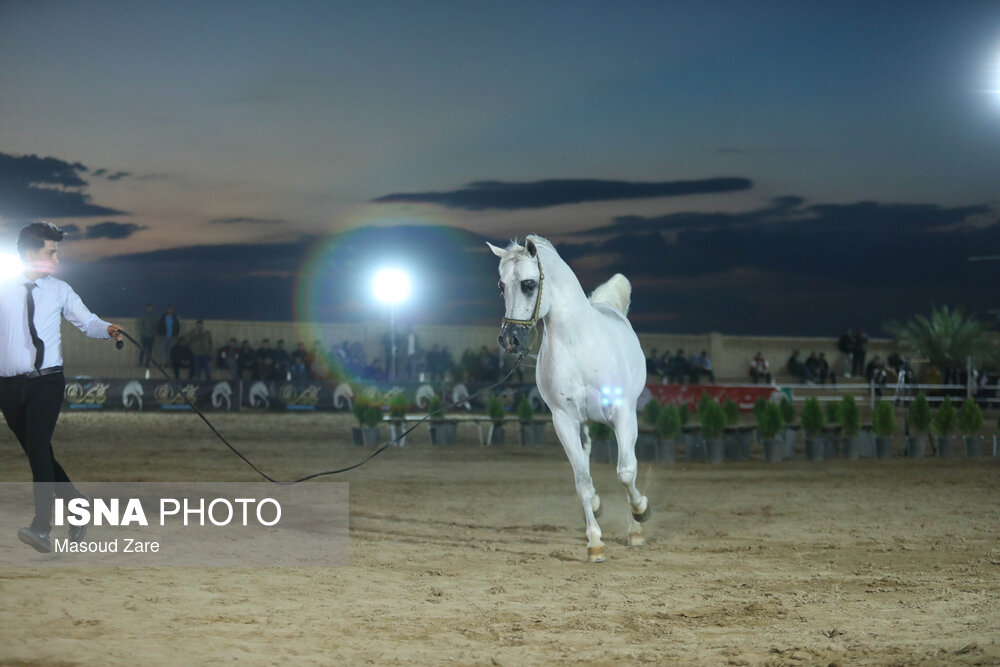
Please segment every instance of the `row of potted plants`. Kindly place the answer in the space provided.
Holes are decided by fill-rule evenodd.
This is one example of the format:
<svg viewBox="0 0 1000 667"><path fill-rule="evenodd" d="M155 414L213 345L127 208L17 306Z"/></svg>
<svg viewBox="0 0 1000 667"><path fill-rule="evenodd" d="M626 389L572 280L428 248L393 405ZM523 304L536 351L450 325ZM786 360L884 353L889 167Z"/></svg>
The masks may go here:
<svg viewBox="0 0 1000 667"><path fill-rule="evenodd" d="M722 406L705 394L698 405L697 414L700 425L700 438L687 423L691 415L686 405L660 405L655 401L648 401L642 412L642 421L650 430L640 432L635 454L640 461L674 462L678 442L685 442L687 459L719 463L725 459L739 460L748 458L753 428L739 426L739 407L729 399ZM980 433L984 423L981 409L973 400L966 400L958 412L948 397L932 416L926 395L922 393L911 404L907 418L909 430L906 441L907 455L914 458L923 456L925 443L930 433L936 435L936 452L939 457L954 456L954 433L958 430L964 434L965 453L969 457L981 457L983 439ZM859 409L854 397L846 396L840 400L826 403L824 408L816 397L807 399L802 409L801 428L805 433L806 458L811 461L842 457L853 460L861 457L861 426ZM760 399L754 407L756 431L763 447L765 460L774 462L793 457L796 428L793 424L796 416L793 404L786 398L778 404ZM888 400L881 400L873 413L872 429L875 435L873 456L889 459L892 449L892 437L896 429L894 408ZM610 428L600 424L591 424L591 433L596 461L614 462L618 458Z"/></svg>
<svg viewBox="0 0 1000 667"><path fill-rule="evenodd" d="M359 425L352 429L352 440L355 445L377 446L380 440L379 426L384 420L389 422L391 442L398 446L405 446L406 414L411 406L408 398L402 394L394 394L388 404L388 418L384 415L383 404L368 397L361 397L352 405L352 412ZM457 438L457 420L447 418L443 401L438 395L430 400L427 409L431 442L436 445L454 445ZM520 441L522 445L537 445L543 442L546 422L534 420L535 412L526 396L521 399L517 409ZM504 445L506 412L498 398L492 397L487 401L486 412L491 422L487 440L490 445Z"/></svg>

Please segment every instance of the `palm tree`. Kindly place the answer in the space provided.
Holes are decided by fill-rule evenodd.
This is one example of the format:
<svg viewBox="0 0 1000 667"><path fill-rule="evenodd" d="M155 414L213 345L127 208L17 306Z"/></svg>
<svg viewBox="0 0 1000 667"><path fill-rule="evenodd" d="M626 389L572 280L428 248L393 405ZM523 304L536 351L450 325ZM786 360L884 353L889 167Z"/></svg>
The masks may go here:
<svg viewBox="0 0 1000 667"><path fill-rule="evenodd" d="M930 318L920 315L905 323L889 322L883 326L894 335L898 343L920 357L928 358L929 362L943 369L963 367L970 356L975 360L981 360L990 355L995 347L995 340L987 326L972 315L966 315L961 306L951 309L947 305L939 309L933 307Z"/></svg>

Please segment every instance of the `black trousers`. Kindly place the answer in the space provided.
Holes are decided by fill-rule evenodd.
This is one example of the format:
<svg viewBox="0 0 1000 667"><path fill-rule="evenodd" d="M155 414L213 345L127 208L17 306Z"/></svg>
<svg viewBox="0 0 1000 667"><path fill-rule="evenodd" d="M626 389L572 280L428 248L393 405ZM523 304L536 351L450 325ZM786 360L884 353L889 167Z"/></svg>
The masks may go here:
<svg viewBox="0 0 1000 667"><path fill-rule="evenodd" d="M0 378L0 408L8 425L27 455L33 479L35 514L30 529L40 532L49 532L56 488L76 494L66 473L54 456L51 440L61 408L66 379L61 372L36 378Z"/></svg>

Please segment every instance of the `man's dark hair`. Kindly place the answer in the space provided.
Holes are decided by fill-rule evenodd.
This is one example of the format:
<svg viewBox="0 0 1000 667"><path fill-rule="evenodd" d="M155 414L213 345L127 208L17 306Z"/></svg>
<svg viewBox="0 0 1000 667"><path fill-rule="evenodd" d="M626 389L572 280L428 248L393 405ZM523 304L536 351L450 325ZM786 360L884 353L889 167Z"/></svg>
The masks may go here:
<svg viewBox="0 0 1000 667"><path fill-rule="evenodd" d="M20 257L25 257L26 252L30 250L38 250L44 247L46 240L51 240L57 242L61 242L67 233L52 223L43 221L29 224L21 229L17 241L17 247Z"/></svg>

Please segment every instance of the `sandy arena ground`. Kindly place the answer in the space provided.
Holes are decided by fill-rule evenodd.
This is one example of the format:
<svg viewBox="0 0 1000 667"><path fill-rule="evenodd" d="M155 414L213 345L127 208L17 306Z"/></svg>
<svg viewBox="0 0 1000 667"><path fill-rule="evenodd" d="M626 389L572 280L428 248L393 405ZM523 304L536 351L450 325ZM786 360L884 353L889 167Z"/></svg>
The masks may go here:
<svg viewBox="0 0 1000 667"><path fill-rule="evenodd" d="M611 465L594 465L595 483L606 505L602 523L610 561L588 565L582 518L568 465L550 430L548 446L480 448L472 426L462 426L458 448L430 447L423 428L411 435L407 448L389 450L359 470L335 478L350 483L350 567L239 569L205 568L7 568L0 571L0 664L426 664L527 665L540 664L881 665L1000 664L1000 460L859 461L703 464L640 464L640 486L654 508L645 549L624 546L626 502ZM56 436L57 454L74 479L101 481L254 481L254 475L191 414L63 414ZM350 446L347 415L211 415L230 440L275 475L291 476L354 462L368 451ZM5 428L0 438L0 481L30 481L26 459Z"/></svg>

